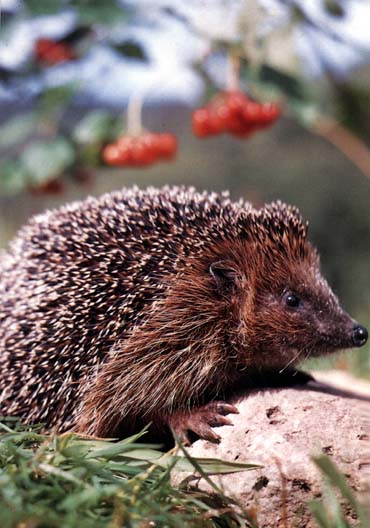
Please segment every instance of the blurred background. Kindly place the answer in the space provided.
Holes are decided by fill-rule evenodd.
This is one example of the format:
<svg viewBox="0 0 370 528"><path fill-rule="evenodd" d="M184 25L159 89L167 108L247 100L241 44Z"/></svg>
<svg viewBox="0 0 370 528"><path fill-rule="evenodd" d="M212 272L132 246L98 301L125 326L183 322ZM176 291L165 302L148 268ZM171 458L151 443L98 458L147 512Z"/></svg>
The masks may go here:
<svg viewBox="0 0 370 528"><path fill-rule="evenodd" d="M198 189L229 190L233 198L245 197L257 205L278 198L297 205L310 224L309 235L321 254L324 273L349 312L362 323L370 327L370 36L370 5L364 0L263 0L195 1L38 0L2 0L1 5L0 48L0 248L4 247L24 222L34 214L70 201L128 186L175 184L195 185ZM331 358L330 365L370 377L369 344L363 349Z"/></svg>

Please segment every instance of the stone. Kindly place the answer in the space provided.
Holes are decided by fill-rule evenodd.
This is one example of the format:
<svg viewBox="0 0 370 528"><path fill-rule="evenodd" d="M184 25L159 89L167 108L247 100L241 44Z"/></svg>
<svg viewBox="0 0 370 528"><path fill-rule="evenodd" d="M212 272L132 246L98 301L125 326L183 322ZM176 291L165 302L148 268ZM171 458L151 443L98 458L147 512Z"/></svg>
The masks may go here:
<svg viewBox="0 0 370 528"><path fill-rule="evenodd" d="M305 389L285 388L287 389L257 391L245 396L236 405L240 414L229 415L234 425L216 429L222 440L218 445L199 440L188 449L192 457L212 457L224 460L259 464L264 467L254 470L212 477L215 483L224 489L226 494L236 499L243 508L256 514L260 526L264 528L283 526L312 528L317 526L307 506L307 502L321 497L323 492L323 478L311 456L326 453L348 478L348 483L356 493L366 493L369 465L369 402ZM208 483L198 478L196 482L200 489L212 491ZM346 513L349 519L356 516L348 507Z"/></svg>

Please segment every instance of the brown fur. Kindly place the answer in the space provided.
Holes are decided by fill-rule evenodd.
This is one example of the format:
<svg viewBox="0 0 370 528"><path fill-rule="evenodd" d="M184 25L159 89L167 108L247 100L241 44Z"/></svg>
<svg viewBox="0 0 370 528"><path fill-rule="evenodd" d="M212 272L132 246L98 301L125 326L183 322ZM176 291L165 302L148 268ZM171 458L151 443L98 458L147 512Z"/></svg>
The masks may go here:
<svg viewBox="0 0 370 528"><path fill-rule="evenodd" d="M341 324L349 325L349 318L341 310L335 298L322 278L317 279L318 257L312 247L306 242L304 258L288 261L285 254L277 254L273 267L270 252L267 256L253 244L234 242L222 243L198 260L178 278L166 297L156 304L144 324L134 330L127 340L120 343L110 361L104 364L95 379L85 400L79 425L81 430L103 436L135 430L151 421L158 428L165 427L169 415L180 409L191 409L239 388L246 372L251 376L256 371L284 368L292 359L292 350L284 345L284 339L291 338L297 360L324 352L318 336L316 324L292 321L290 326L286 311L277 306L277 300L272 297L272 292L285 290L288 278L295 284L298 279L314 287L315 301L330 304L331 314L326 331L332 333L335 340ZM236 289L225 296L217 291L208 270L210 263L222 260L238 272ZM133 424L126 428L133 419Z"/></svg>

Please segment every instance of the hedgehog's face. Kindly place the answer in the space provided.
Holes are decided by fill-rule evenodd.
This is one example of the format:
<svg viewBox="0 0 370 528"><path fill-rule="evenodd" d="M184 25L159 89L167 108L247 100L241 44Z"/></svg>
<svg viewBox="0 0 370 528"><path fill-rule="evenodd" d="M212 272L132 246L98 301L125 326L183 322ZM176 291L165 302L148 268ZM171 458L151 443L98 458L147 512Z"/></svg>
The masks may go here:
<svg viewBox="0 0 370 528"><path fill-rule="evenodd" d="M259 349L262 361L265 353L269 365L271 366L271 357L275 359L276 367L283 367L288 364L294 364L308 357L320 355L341 349L361 346L367 341L367 331L350 317L341 307L336 297L321 274L315 253L313 251L309 256L292 261L284 259L274 265L269 261L262 266L256 276L253 294L254 340L260 344ZM246 296L246 302L252 303Z"/></svg>
<svg viewBox="0 0 370 528"><path fill-rule="evenodd" d="M299 362L311 356L317 356L341 349L361 346L367 341L367 331L350 317L341 307L336 297L321 274L318 259L314 250L308 245L308 252L303 258L288 259L281 256L275 259L267 256L254 262L244 265L231 259L217 262L211 265L210 271L224 302L228 303L229 309L234 311L234 324L231 330L233 336L239 335L238 349L248 362L252 352L252 362L262 368L282 368Z"/></svg>

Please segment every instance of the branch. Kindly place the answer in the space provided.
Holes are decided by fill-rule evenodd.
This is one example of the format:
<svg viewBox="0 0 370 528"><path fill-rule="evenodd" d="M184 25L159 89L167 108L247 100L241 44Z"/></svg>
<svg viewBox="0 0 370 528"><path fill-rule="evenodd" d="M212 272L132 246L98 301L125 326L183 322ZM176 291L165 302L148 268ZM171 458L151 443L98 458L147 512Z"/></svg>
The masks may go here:
<svg viewBox="0 0 370 528"><path fill-rule="evenodd" d="M370 179L370 151L366 144L359 138L339 123L328 117L318 118L313 124L311 128L317 134L323 137L341 151L360 171Z"/></svg>

